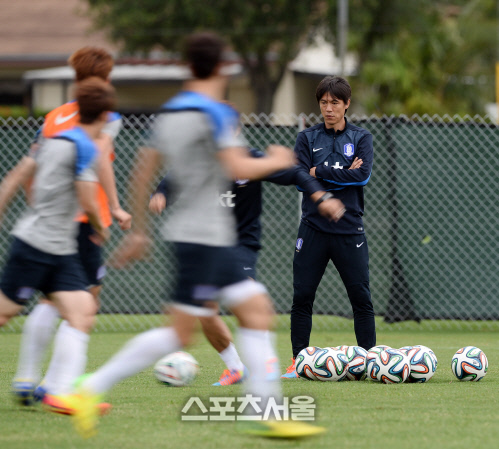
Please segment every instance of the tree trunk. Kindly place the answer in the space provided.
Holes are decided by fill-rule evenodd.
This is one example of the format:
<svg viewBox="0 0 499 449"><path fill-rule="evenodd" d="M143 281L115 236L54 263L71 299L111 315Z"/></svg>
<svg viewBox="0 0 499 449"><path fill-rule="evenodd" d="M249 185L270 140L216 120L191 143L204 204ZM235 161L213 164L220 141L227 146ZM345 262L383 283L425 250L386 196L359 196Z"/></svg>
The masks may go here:
<svg viewBox="0 0 499 449"><path fill-rule="evenodd" d="M246 64L249 73L251 89L255 97L255 113L268 115L272 112L273 100L278 85L282 78L285 68L276 63L268 62L265 57L259 57L255 63ZM271 63L278 66L273 68L276 73L272 73Z"/></svg>

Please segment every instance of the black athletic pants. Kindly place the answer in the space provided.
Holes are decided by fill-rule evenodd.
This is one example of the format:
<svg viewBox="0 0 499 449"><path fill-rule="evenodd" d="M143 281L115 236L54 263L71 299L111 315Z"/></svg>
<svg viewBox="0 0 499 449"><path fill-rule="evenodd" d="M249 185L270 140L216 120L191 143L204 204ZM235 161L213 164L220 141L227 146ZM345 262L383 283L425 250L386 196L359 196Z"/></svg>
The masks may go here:
<svg viewBox="0 0 499 449"><path fill-rule="evenodd" d="M301 223L299 229L293 264L293 279L294 293L291 314L291 337L293 357L309 345L309 340L312 327L312 314L316 291L330 260L333 262L342 280L351 303L354 317L354 327L358 345L367 350L376 345L374 311L370 293L369 280L369 266L368 245L364 234L343 235L323 233L315 230L305 224Z"/></svg>

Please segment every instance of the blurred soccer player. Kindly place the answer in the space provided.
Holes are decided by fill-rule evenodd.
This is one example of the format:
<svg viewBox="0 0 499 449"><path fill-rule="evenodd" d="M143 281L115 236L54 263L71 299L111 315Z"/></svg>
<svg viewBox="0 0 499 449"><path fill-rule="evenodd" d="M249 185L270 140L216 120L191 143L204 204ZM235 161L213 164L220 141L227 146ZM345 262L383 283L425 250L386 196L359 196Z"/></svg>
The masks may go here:
<svg viewBox="0 0 499 449"><path fill-rule="evenodd" d="M40 380L41 362L52 338L59 315L58 311L50 301L42 299L27 318L24 326L17 372L13 384L14 395L19 390L20 400L25 403L29 402L26 397L28 391L36 386ZM99 207L99 213L104 226L109 227L112 223L112 218L116 219L122 229L129 229L131 225L131 216L120 207L116 189L112 162L114 158L113 140L119 133L121 126L121 118L118 113L108 112L105 125L96 142L102 157L99 166L99 182L96 195ZM96 300L95 314L99 307L99 295L105 271L102 259L102 248L92 241L93 229L86 215L79 212L76 219L79 223L78 249L83 267L87 277L87 285ZM83 47L71 55L68 62L75 72L76 86L90 77L97 77L108 83L110 74L114 63L112 57L106 50L96 47ZM71 101L55 109L48 114L33 146L35 151L45 140L73 127L78 123L80 116L77 101ZM72 386L58 376L59 370L56 360L52 359L42 385L34 391L33 397L34 401L45 400L48 410L57 411L57 407L50 404L50 396L45 397L46 392L54 394L67 393ZM67 323L62 322L58 332L64 334ZM29 198L29 184L27 188Z"/></svg>
<svg viewBox="0 0 499 449"><path fill-rule="evenodd" d="M228 188L232 179L256 179L295 165L294 157L288 148L275 145L270 147L266 158L254 159L249 157L243 140L236 132L238 115L236 111L222 102L228 82L222 71L225 45L219 37L210 33L191 35L187 41L185 54L194 78L185 83L184 90L165 104L156 119L148 146L141 152L134 171L132 187L135 225L133 233L127 237L121 252L116 255L116 260L123 264L144 254L147 239L145 214L149 193L149 185L155 174L164 164L169 166L174 188L175 202L165 229L166 237L174 243L178 264L178 278L171 308L172 326L153 329L134 338L108 362L83 381L75 394L67 398L68 405L75 408L75 425L83 436L94 435L97 422L96 402L118 382L139 372L155 363L160 358L190 343L199 316L211 316L216 313L218 300L225 302L241 324L239 334L242 354L250 373L248 381L244 384L248 393L260 400L262 409L272 397L279 403L281 399L280 383L267 381L266 361L275 357L274 348L265 344L273 318L272 304L264 286L248 279L238 261L233 246L236 241L235 219L228 209L217 206L218 193L224 188ZM262 421L260 432L269 435L287 437L318 433L324 429L298 423Z"/></svg>
<svg viewBox="0 0 499 449"><path fill-rule="evenodd" d="M89 78L79 84L76 94L80 115L78 125L42 142L39 148L23 158L23 162L7 175L0 186L0 216L14 195L23 183L33 177L31 205L17 222L12 232L14 238L0 282L0 325L4 325L11 318L19 313L37 290L47 295L65 321L64 329L59 331L54 344L53 362L57 364L61 381L70 383L85 370L89 330L93 324L95 312L95 301L87 289L88 282L77 251L78 243L76 239L78 224L74 219L79 207L85 212L95 232L92 238L97 245L107 239L109 232L99 214L96 198L98 151L96 142L108 119L108 111L114 107L115 101L114 89L100 78ZM33 383L23 385L19 380L16 385L16 392L20 400L29 403L33 389Z"/></svg>
<svg viewBox="0 0 499 449"><path fill-rule="evenodd" d="M257 280L256 266L261 243L262 226L260 218L262 211L262 180L280 185L298 185L307 194L315 197L319 197L326 193L316 179L303 172L296 167L291 168L270 175L261 180L239 179L233 182L231 189L219 193L219 207L226 207L233 210L237 224L237 239L236 252L238 256L238 262L242 267L247 277ZM233 342L231 331L219 315L199 317L203 332L210 343L219 354L227 367L214 386L225 386L242 382L248 374ZM171 182L167 174L159 184L149 202L149 210L157 215L167 206L168 199L171 195ZM319 212L326 217L337 221L344 205L340 200L332 198L322 203L319 207ZM261 158L265 156L263 152L254 148L250 148L249 155L254 158ZM277 373L269 372L268 375L271 379L277 377ZM269 340L268 345L273 344Z"/></svg>

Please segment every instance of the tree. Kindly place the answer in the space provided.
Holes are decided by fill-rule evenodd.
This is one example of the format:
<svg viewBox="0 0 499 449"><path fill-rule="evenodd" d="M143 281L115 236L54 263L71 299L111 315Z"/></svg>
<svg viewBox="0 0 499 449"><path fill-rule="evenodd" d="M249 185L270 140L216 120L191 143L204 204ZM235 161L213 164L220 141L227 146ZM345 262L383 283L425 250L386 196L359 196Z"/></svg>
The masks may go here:
<svg viewBox="0 0 499 449"><path fill-rule="evenodd" d="M128 52L148 51L159 45L168 51L177 52L184 36L196 30L207 29L216 30L229 40L234 50L242 60L244 66L248 73L252 89L255 95L257 112L270 113L272 109L272 99L283 76L288 63L296 56L309 31L321 21L324 2L316 0L181 0L87 0L90 6L90 12L97 27L108 31L110 38L121 45Z"/></svg>
<svg viewBox="0 0 499 449"><path fill-rule="evenodd" d="M399 0L350 0L350 49L355 51L359 58L359 76L352 82L357 97L361 97L364 108L368 113L387 114L472 114L483 114L485 102L493 101L494 66L496 47L496 0L423 0L403 2Z"/></svg>
<svg viewBox="0 0 499 449"><path fill-rule="evenodd" d="M390 0L349 0L349 50L358 56L358 75L349 78L354 90L354 102L360 102L366 113L387 114L483 114L485 102L493 102L494 69L497 49L496 0L424 0L412 1ZM184 36L196 30L207 29L216 30L226 37L241 59L249 77L256 101L256 111L268 114L272 109L272 100L288 64L319 30L334 44L336 36L336 19L338 0L201 0L87 0L96 26L107 31L111 38L129 52L148 51L159 45L167 51L176 52Z"/></svg>

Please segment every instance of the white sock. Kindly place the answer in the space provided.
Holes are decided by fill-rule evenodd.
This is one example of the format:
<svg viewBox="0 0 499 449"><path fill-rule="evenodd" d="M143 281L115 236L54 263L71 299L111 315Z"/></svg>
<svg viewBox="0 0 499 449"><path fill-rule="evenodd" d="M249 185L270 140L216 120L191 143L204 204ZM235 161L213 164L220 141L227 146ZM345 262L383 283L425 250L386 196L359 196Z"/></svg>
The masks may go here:
<svg viewBox="0 0 499 449"><path fill-rule="evenodd" d="M40 380L41 374L41 364L50 342L54 334L56 322L59 316L57 308L49 304L41 303L36 305L30 314L26 319L23 330L20 348L17 372L15 378L26 379L32 379L36 384Z"/></svg>
<svg viewBox="0 0 499 449"><path fill-rule="evenodd" d="M239 338L241 353L249 372L249 378L244 385L247 393L255 397L261 398L261 405L264 411L267 402L269 398L273 397L278 405L282 402L282 395L280 382L276 381L271 381L268 379L266 365L270 357L274 358L276 364L278 363L275 351L271 344L272 342L268 331L241 328L239 331Z"/></svg>
<svg viewBox="0 0 499 449"><path fill-rule="evenodd" d="M234 344L230 342L229 346L221 352L219 354L229 370L243 370L244 366L240 358L236 348Z"/></svg>
<svg viewBox="0 0 499 449"><path fill-rule="evenodd" d="M63 321L57 331L54 343L54 350L49 369L45 378L45 387L50 394L59 395L68 394L73 388L75 380L80 376L84 374L87 360L87 351L89 335L84 332L71 327L67 321Z"/></svg>
<svg viewBox="0 0 499 449"><path fill-rule="evenodd" d="M140 334L132 339L116 354L105 364L84 382L84 386L89 389L98 394L104 393L109 390L116 384L124 379L132 376L152 365L162 357L181 348L180 342L174 329L165 327L153 329Z"/></svg>
<svg viewBox="0 0 499 449"><path fill-rule="evenodd" d="M275 350L275 332L266 331L266 336L265 334L266 342L265 346L266 352L266 371L268 376L274 373L276 378L280 377L280 373L279 360Z"/></svg>

